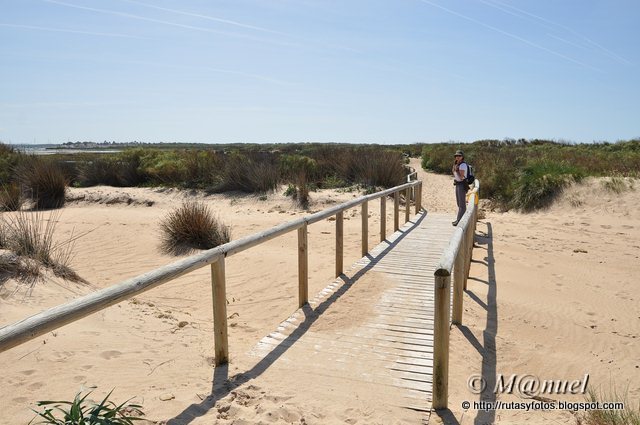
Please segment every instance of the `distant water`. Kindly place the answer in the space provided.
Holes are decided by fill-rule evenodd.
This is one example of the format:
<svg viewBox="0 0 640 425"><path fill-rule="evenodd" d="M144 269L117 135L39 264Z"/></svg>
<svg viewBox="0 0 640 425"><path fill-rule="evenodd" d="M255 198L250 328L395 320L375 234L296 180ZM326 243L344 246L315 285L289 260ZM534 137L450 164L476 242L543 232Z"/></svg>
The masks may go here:
<svg viewBox="0 0 640 425"><path fill-rule="evenodd" d="M75 149L53 148L49 148L37 146L27 146L23 145L21 146L15 146L16 149L28 154L37 155L69 154L86 153L104 154L113 153L117 153L123 151L120 149Z"/></svg>

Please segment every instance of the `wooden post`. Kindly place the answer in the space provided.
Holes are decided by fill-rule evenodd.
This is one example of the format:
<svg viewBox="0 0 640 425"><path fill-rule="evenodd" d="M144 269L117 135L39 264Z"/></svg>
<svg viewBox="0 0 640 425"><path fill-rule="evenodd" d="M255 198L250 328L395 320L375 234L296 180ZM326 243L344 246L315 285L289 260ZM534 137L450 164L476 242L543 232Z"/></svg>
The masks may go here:
<svg viewBox="0 0 640 425"><path fill-rule="evenodd" d="M343 217L344 215L342 211L341 211L336 214L336 270L335 270L337 278L343 273Z"/></svg>
<svg viewBox="0 0 640 425"><path fill-rule="evenodd" d="M399 230L399 191L395 191L397 192L394 192L394 232Z"/></svg>
<svg viewBox="0 0 640 425"><path fill-rule="evenodd" d="M213 304L214 338L215 366L219 366L228 362L228 341L226 288L225 275L225 258L221 257L211 265L212 290Z"/></svg>
<svg viewBox="0 0 640 425"><path fill-rule="evenodd" d="M452 322L455 324L462 324L463 304L463 288L466 284L465 273L465 258L464 241L463 246L458 251L454 264L453 303Z"/></svg>
<svg viewBox="0 0 640 425"><path fill-rule="evenodd" d="M379 199L381 200L380 209L381 220L380 223L380 242L383 242L386 238L386 196L383 196Z"/></svg>
<svg viewBox="0 0 640 425"><path fill-rule="evenodd" d="M361 219L362 227L362 240L361 247L362 257L366 256L368 252L368 201L364 201L361 205L361 211L362 221Z"/></svg>
<svg viewBox="0 0 640 425"><path fill-rule="evenodd" d="M450 314L449 310L450 300L450 274L443 271L445 275L439 276L438 273L436 270L435 281L434 348L433 367L433 394L432 407L435 409L446 409L448 406L448 374L449 352L449 318Z"/></svg>
<svg viewBox="0 0 640 425"><path fill-rule="evenodd" d="M419 182L415 187L416 191L415 200L415 214L419 213L422 207L421 203L422 201L422 182Z"/></svg>
<svg viewBox="0 0 640 425"><path fill-rule="evenodd" d="M406 189L405 194L405 223L409 221L410 219L410 205L411 199L410 201L411 193L411 187L410 187Z"/></svg>
<svg viewBox="0 0 640 425"><path fill-rule="evenodd" d="M298 228L298 263L299 285L299 307L301 307L308 302L308 258L307 235L307 222L302 227Z"/></svg>

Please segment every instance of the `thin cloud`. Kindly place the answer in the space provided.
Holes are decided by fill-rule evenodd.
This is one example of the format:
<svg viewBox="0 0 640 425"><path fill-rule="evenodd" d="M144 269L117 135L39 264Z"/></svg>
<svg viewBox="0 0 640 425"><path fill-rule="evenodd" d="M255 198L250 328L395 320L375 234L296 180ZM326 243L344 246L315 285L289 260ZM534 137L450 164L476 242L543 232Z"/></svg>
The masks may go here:
<svg viewBox="0 0 640 425"><path fill-rule="evenodd" d="M258 74L247 73L240 71L219 68L200 66L190 66L167 64L143 61L118 61L118 63L124 63L141 65L157 67L161 67L177 69L212 72L239 76L258 80L282 86L291 86L296 84L293 83Z"/></svg>
<svg viewBox="0 0 640 425"><path fill-rule="evenodd" d="M522 42L528 45L536 48L586 68L594 70L601 73L603 71L585 63L543 46L524 38L480 21L476 19L460 13L440 5L427 0L419 0L422 2L474 23L475 23L486 28Z"/></svg>
<svg viewBox="0 0 640 425"><path fill-rule="evenodd" d="M246 39L256 41L284 45L297 45L293 43L282 42L255 37L237 33L190 25L169 21L161 20L133 14L113 10L96 8L74 4L56 0L41 0L48 3L49 3L72 8L117 16L137 20L186 29L221 35Z"/></svg>
<svg viewBox="0 0 640 425"><path fill-rule="evenodd" d="M567 31L578 37L588 44L592 47L595 47L611 58L615 59L620 62L627 64L632 64L632 62L612 51L599 44L582 34L565 25L559 23L516 7L496 0L493 0L493 3L485 0L478 0L482 3L517 17L524 18L528 17L538 21Z"/></svg>
<svg viewBox="0 0 640 425"><path fill-rule="evenodd" d="M168 12L181 15L194 17L198 18L226 24L252 30L281 35L288 35L281 32L257 26L246 24L240 22L207 15L162 7L141 2L134 0L120 0L130 3L139 5L145 7Z"/></svg>
<svg viewBox="0 0 640 425"><path fill-rule="evenodd" d="M125 34L96 32L79 30L68 29L58 28L44 27L29 25L18 24L0 23L0 26L5 27L9 27L14 28L35 30L40 31L57 32L77 34L110 37L124 38L135 39L147 39L149 38Z"/></svg>

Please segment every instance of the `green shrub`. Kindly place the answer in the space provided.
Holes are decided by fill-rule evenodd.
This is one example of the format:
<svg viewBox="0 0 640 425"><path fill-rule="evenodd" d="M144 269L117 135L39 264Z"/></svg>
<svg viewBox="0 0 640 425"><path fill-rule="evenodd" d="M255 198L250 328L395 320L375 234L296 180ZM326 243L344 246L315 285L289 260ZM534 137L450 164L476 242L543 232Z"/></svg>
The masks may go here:
<svg viewBox="0 0 640 425"><path fill-rule="evenodd" d="M276 189L280 180L278 166L275 156L264 153L248 153L232 152L224 156L224 171L220 179L219 184L212 189L217 192L237 190L247 193L262 193L272 191Z"/></svg>
<svg viewBox="0 0 640 425"><path fill-rule="evenodd" d="M573 182L581 179L582 175L576 168L566 165L547 163L535 163L524 168L521 173L516 183L512 204L516 208L526 211L530 211L548 206L561 192L564 187Z"/></svg>
<svg viewBox="0 0 640 425"><path fill-rule="evenodd" d="M142 415L141 405L130 403L130 399L118 405L109 399L113 390L99 403L88 400L91 390L83 395L80 391L75 397L73 401L38 401L37 405L44 408L39 411L33 410L37 415L29 424L73 425L133 425L134 421L143 420L138 416L132 415Z"/></svg>
<svg viewBox="0 0 640 425"><path fill-rule="evenodd" d="M160 223L161 235L161 250L166 253L176 255L185 254L197 249L210 249L230 241L231 236L230 228L219 220L204 203L193 201L186 201L179 207L175 209L162 219Z"/></svg>

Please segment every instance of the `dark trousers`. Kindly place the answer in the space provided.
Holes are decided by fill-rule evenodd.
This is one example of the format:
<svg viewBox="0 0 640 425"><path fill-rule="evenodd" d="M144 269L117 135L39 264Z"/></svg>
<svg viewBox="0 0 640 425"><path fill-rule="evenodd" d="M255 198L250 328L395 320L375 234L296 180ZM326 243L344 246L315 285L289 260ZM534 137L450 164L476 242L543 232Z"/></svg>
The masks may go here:
<svg viewBox="0 0 640 425"><path fill-rule="evenodd" d="M456 194L456 198L458 209L458 213L456 221L460 221L466 211L466 195L468 190L468 186L463 183L455 185Z"/></svg>

